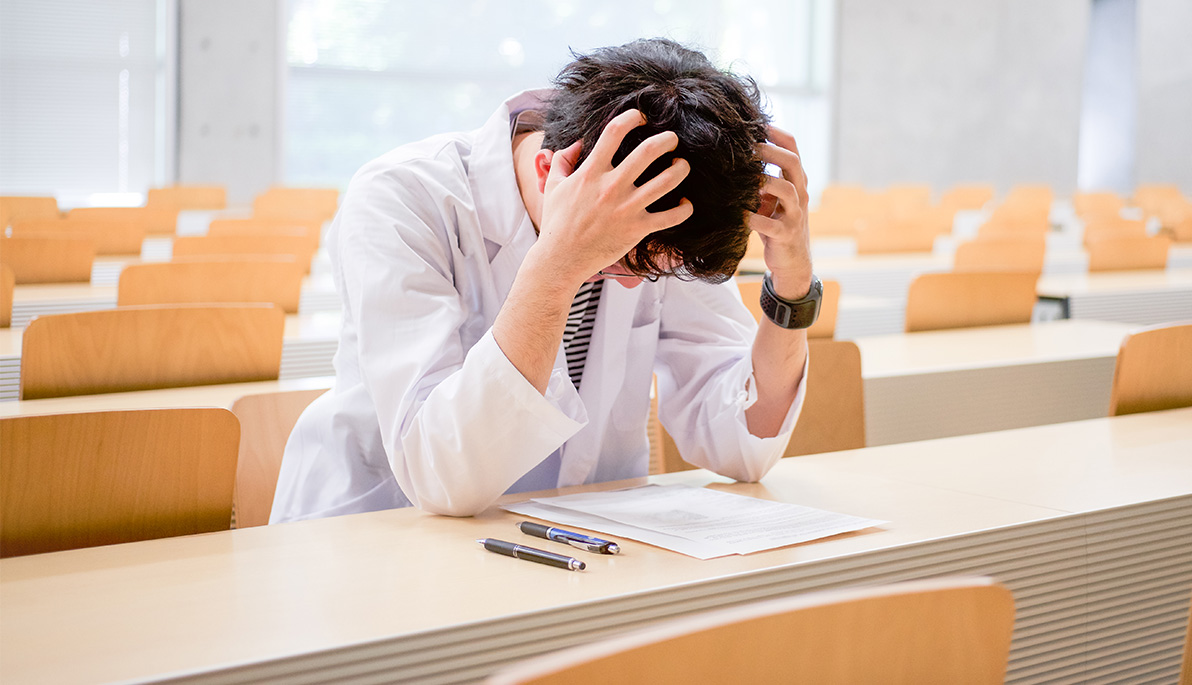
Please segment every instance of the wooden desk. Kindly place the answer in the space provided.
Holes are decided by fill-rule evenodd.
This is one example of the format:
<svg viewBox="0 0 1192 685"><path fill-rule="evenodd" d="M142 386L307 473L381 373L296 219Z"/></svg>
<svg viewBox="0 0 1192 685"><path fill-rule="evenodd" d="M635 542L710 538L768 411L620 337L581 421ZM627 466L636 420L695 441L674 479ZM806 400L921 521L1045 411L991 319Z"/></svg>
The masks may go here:
<svg viewBox="0 0 1192 685"><path fill-rule="evenodd" d="M1147 270L1057 275L1045 275L1040 279L1037 289L1041 301L1057 302L1063 317L1115 321L1143 325L1150 325L1192 319L1192 268L1169 268L1165 270Z"/></svg>
<svg viewBox="0 0 1192 685"><path fill-rule="evenodd" d="M1192 569L1192 408L783 460L760 484L723 484L713 488L891 521L878 529L757 554L700 561L627 540L619 556L585 555L589 570L573 573L486 553L473 540L488 536L517 540L516 517L493 509L471 520L437 517L410 509L0 560L0 679L7 683L148 680L190 676L197 682L244 682L301 677L312 681L383 679L398 682L469 682L527 656L586 642L660 619L742 602L826 588L953 574L991 574L1014 591L1018 618L1007 682L1073 682L1142 676L1171 682L1178 673ZM724 483L703 470L652 477L658 483Z"/></svg>
<svg viewBox="0 0 1192 685"><path fill-rule="evenodd" d="M1132 329L1130 325L1113 322L1068 320L1043 323L958 329L855 338L861 351L867 442L871 446L1108 416L1109 398L1116 356L1122 340Z"/></svg>
<svg viewBox="0 0 1192 685"><path fill-rule="evenodd" d="M246 395L276 392L331 388L334 376L321 376L284 379L275 381L267 381L172 388L154 390L52 398L24 401L0 402L0 418L74 412L153 408L190 407L215 407L230 408L237 399Z"/></svg>
<svg viewBox="0 0 1192 685"><path fill-rule="evenodd" d="M115 307L117 300L117 289L114 282L108 285L90 284L45 284L19 285L14 288L13 319L13 327L23 327L36 315L90 311ZM335 311L339 311L341 307L340 300L335 288L333 279L328 273L311 275L304 278L298 311L302 314Z"/></svg>
<svg viewBox="0 0 1192 685"><path fill-rule="evenodd" d="M292 315L286 316L280 373L279 379L334 375L332 360L337 347L341 325L341 316L339 311ZM21 339L24 332L23 328L0 329L0 404L19 399Z"/></svg>

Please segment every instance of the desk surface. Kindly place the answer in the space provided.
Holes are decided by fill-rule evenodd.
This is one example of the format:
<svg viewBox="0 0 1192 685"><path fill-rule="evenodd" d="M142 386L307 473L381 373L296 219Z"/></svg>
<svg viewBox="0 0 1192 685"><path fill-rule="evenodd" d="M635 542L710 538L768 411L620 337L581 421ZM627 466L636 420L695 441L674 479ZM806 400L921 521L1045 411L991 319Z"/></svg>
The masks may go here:
<svg viewBox="0 0 1192 685"><path fill-rule="evenodd" d="M954 329L903 334L861 337L854 340L861 352L863 378L871 378L1042 363L1116 356L1122 340L1137 327L1122 323L1087 320L1059 320L1039 323Z"/></svg>
<svg viewBox="0 0 1192 685"><path fill-rule="evenodd" d="M1181 291L1192 290L1192 269L1186 268L1170 269L1163 269L1043 275L1037 285L1037 293L1042 297L1054 297L1059 298L1086 295L1139 293L1146 292Z"/></svg>
<svg viewBox="0 0 1192 685"><path fill-rule="evenodd" d="M195 673L305 655L318 659L366 643L399 653L481 649L480 637L498 635L509 645L477 659L516 659L521 645L553 638L534 623L551 616L574 631L598 631L601 606L638 607L648 621L650 606L682 595L697 603L707 590L737 583L745 593L763 588L762 580L828 559L857 565L879 552L1007 531L1004 540L1018 539L1017 527L1062 520L1075 514L1190 496L1192 482L1192 408L783 460L760 484L730 484L701 470L650 478L651 482L709 485L732 492L891 521L880 528L756 554L701 561L627 540L619 557L584 556L590 570L575 574L486 553L473 540L488 536L517 540L516 517L494 509L472 519L450 519L409 509L1 560L0 674L5 682L93 682ZM427 665L448 673L458 665L438 659ZM1022 607L1030 604L1030 592L1017 596Z"/></svg>
<svg viewBox="0 0 1192 685"><path fill-rule="evenodd" d="M284 337L285 341L311 341L338 340L343 315L338 310L305 314L292 314L285 317ZM0 329L0 357L19 357L21 353L21 342L25 329L21 327Z"/></svg>

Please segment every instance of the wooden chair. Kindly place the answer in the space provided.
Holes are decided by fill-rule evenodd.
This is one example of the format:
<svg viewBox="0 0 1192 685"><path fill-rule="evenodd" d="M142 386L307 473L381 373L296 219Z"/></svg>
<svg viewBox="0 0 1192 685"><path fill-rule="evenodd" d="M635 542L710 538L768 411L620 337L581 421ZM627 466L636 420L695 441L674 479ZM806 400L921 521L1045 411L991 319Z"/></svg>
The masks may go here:
<svg viewBox="0 0 1192 685"><path fill-rule="evenodd" d="M1083 231L1082 242L1087 247L1091 242L1109 238L1142 238L1148 235L1145 222L1141 220L1130 220L1117 217L1103 217L1087 221Z"/></svg>
<svg viewBox="0 0 1192 685"><path fill-rule="evenodd" d="M855 236L857 254L869 254L915 252L933 252L935 239L938 234L934 227L905 222L879 222L866 225L858 229Z"/></svg>
<svg viewBox="0 0 1192 685"><path fill-rule="evenodd" d="M905 328L907 332L1030 322L1036 298L1037 273L1016 271L934 273L921 274L913 279L908 290Z"/></svg>
<svg viewBox="0 0 1192 685"><path fill-rule="evenodd" d="M1050 209L1055 195L1049 185L1041 184L1020 184L1012 187L1003 202L1003 206L1016 207L1029 207Z"/></svg>
<svg viewBox="0 0 1192 685"><path fill-rule="evenodd" d="M953 271L1017 270L1041 273L1044 265L1046 241L1043 236L1026 236L985 239L964 242L957 246L954 258Z"/></svg>
<svg viewBox="0 0 1192 685"><path fill-rule="evenodd" d="M1041 210L998 207L991 215L990 219L980 226L978 230L978 239L1000 237L1030 235L1044 235L1051 229L1047 212Z"/></svg>
<svg viewBox="0 0 1192 685"><path fill-rule="evenodd" d="M338 190L327 188L296 188L275 186L254 198L253 215L258 218L293 217L300 217L323 221L331 219L338 209Z"/></svg>
<svg viewBox="0 0 1192 685"><path fill-rule="evenodd" d="M817 339L809 341L809 373L805 403L784 455L788 457L861 448L866 446L863 382L860 350L854 342Z"/></svg>
<svg viewBox="0 0 1192 685"><path fill-rule="evenodd" d="M239 429L235 415L223 408L188 408L184 409L145 409L11 417L0 419L0 487L3 516L0 522L0 556L8 557L229 529Z"/></svg>
<svg viewBox="0 0 1192 685"><path fill-rule="evenodd" d="M95 255L140 255L146 234L144 226L133 224L102 222L89 222L81 220L48 219L22 221L12 224L12 235L20 237L37 235L78 237L90 240L95 245Z"/></svg>
<svg viewBox="0 0 1192 685"><path fill-rule="evenodd" d="M1124 201L1117 193L1104 191L1100 192L1080 192L1074 193L1072 200L1075 213L1086 220L1096 217L1102 217L1117 218L1124 207Z"/></svg>
<svg viewBox="0 0 1192 685"><path fill-rule="evenodd" d="M204 303L266 302L276 305L288 314L298 313L304 272L291 256L210 259L181 258L172 262L132 264L124 268L120 275L117 296L117 306Z"/></svg>
<svg viewBox="0 0 1192 685"><path fill-rule="evenodd" d="M823 292L820 310L816 323L806 330L809 338L822 338L829 339L833 338L838 314L841 288L838 281L830 280L822 280ZM760 305L760 297L763 277L751 275L749 276L738 276L736 280L743 301L753 316L756 322L760 322L763 315Z"/></svg>
<svg viewBox="0 0 1192 685"><path fill-rule="evenodd" d="M1163 235L1142 237L1106 238L1092 241L1086 246L1089 258L1088 266L1089 272L1104 271L1148 269L1161 269L1166 268L1171 241Z"/></svg>
<svg viewBox="0 0 1192 685"><path fill-rule="evenodd" d="M854 342L823 339L808 340L810 359L805 400L800 416L783 455L787 457L860 448L866 445L861 360L859 349ZM657 420L657 400L655 396L651 406L652 428L660 454L653 461L659 465L652 473L662 473L689 470L695 467L683 459L674 440Z"/></svg>
<svg viewBox="0 0 1192 685"><path fill-rule="evenodd" d="M1164 232L1172 241L1180 243L1192 243L1192 212L1189 215L1165 228Z"/></svg>
<svg viewBox="0 0 1192 685"><path fill-rule="evenodd" d="M821 192L817 209L846 208L872 203L873 196L864 186L845 184L833 183L827 185Z"/></svg>
<svg viewBox="0 0 1192 685"><path fill-rule="evenodd" d="M176 210L214 210L226 208L226 190L223 186L178 185L169 187L153 188L148 191L146 206Z"/></svg>
<svg viewBox="0 0 1192 685"><path fill-rule="evenodd" d="M69 211L66 218L71 221L86 221L92 223L110 223L133 224L141 227L149 234L172 234L176 233L177 210L173 208L153 207L93 207L89 208L77 208Z"/></svg>
<svg viewBox="0 0 1192 685"><path fill-rule="evenodd" d="M11 268L4 264L0 264L0 328L11 328L14 296L15 276Z"/></svg>
<svg viewBox="0 0 1192 685"><path fill-rule="evenodd" d="M309 238L300 232L281 235L222 235L184 236L173 239L173 257L219 257L257 255L282 256L290 256L300 265L304 273L309 273L315 249Z"/></svg>
<svg viewBox="0 0 1192 685"><path fill-rule="evenodd" d="M1110 416L1114 416L1182 407L1192 406L1192 322L1146 328L1127 336L1118 351L1110 398Z"/></svg>
<svg viewBox="0 0 1192 685"><path fill-rule="evenodd" d="M822 685L953 683L992 685L1004 682L1015 612L1011 591L987 578L939 578L884 586L833 590L790 596L687 615L593 643L529 659L491 676L488 685L562 685L730 683L770 684L807 683Z"/></svg>
<svg viewBox="0 0 1192 685"><path fill-rule="evenodd" d="M300 415L311 402L327 390L316 389L248 395L237 399L230 409L240 421L241 429L234 502L236 528L244 528L268 524L284 449L289 436Z"/></svg>
<svg viewBox="0 0 1192 685"><path fill-rule="evenodd" d="M812 238L827 237L844 237L853 236L857 229L857 219L851 215L835 210L814 210L809 213L809 230Z"/></svg>
<svg viewBox="0 0 1192 685"><path fill-rule="evenodd" d="M95 255L95 244L89 239L72 236L23 235L15 237L0 237L0 262L12 269L16 284L89 282Z"/></svg>
<svg viewBox="0 0 1192 685"><path fill-rule="evenodd" d="M289 235L301 234L307 237L311 242L316 251L321 239L322 221L317 221L294 219L258 219L223 219L211 221L209 225L207 235L212 236Z"/></svg>
<svg viewBox="0 0 1192 685"><path fill-rule="evenodd" d="M908 217L929 208L931 201L931 187L926 184L894 184L889 186L880 194L881 200L885 205L888 216L895 219Z"/></svg>
<svg viewBox="0 0 1192 685"><path fill-rule="evenodd" d="M56 219L61 217L55 197L31 196L0 196L0 233L3 233L3 229L15 222L27 220Z"/></svg>
<svg viewBox="0 0 1192 685"><path fill-rule="evenodd" d="M993 198L995 193L994 188L991 184L962 184L953 187L943 193L938 204L941 207L947 207L953 211L968 210L979 210L986 206Z"/></svg>
<svg viewBox="0 0 1192 685"><path fill-rule="evenodd" d="M142 306L42 316L33 319L25 330L22 342L21 399L30 399L224 383L278 379L284 331L284 313L276 306L264 304L209 305Z"/></svg>

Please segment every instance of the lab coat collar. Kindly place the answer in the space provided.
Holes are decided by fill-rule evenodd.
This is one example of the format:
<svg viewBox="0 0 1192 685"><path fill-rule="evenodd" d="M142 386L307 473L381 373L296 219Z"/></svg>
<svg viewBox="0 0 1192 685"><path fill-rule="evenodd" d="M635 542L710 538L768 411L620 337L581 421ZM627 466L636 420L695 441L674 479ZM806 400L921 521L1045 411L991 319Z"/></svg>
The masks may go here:
<svg viewBox="0 0 1192 685"><path fill-rule="evenodd" d="M468 176L478 214L489 219L483 229L485 239L504 247L528 227L532 233L532 225L518 189L513 164L511 142L511 115L522 110L544 108L552 91L548 89L526 90L506 100L477 132Z"/></svg>

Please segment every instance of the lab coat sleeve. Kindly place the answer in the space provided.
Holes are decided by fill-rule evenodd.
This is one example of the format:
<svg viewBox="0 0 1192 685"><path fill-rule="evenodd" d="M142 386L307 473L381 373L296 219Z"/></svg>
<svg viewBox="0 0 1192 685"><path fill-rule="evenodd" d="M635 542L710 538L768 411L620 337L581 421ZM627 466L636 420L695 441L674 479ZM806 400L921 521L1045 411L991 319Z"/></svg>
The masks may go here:
<svg viewBox="0 0 1192 685"><path fill-rule="evenodd" d="M421 160L429 168L389 167L370 175L367 167L353 180L337 218L335 250L339 256L345 303L357 328L360 373L375 406L383 444L398 484L413 505L431 512L458 516L472 515L491 505L504 491L580 429L588 421L581 402L567 375L556 371L542 396L502 353L489 330L468 350L460 333L466 319L465 300L457 290L455 269L468 268L458 231L451 219L458 216L458 193L432 186L436 178L451 178L450 169L436 169L434 160Z"/></svg>
<svg viewBox="0 0 1192 685"><path fill-rule="evenodd" d="M662 301L657 366L660 419L686 461L739 481L756 482L783 456L803 403L806 387L807 365L795 398L777 436L763 439L749 433L744 411L757 400L751 352L757 326L742 303L734 280L719 285L673 280L668 283Z"/></svg>

